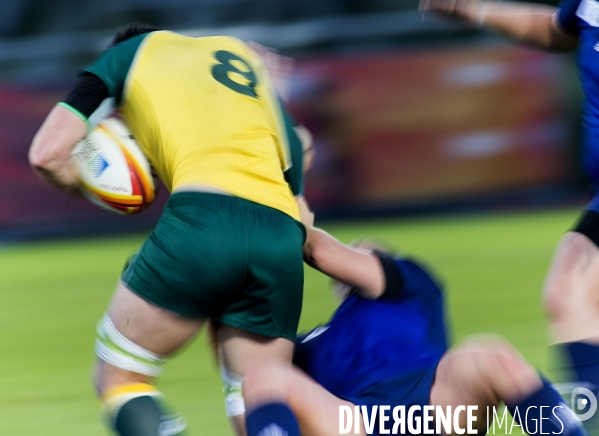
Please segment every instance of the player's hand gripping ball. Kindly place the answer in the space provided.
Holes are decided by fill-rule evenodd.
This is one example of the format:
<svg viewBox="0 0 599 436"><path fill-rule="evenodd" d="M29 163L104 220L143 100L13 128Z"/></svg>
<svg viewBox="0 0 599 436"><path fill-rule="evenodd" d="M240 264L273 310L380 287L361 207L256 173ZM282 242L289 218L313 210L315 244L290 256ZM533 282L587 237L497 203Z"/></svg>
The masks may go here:
<svg viewBox="0 0 599 436"><path fill-rule="evenodd" d="M73 152L74 162L79 175L80 188L83 193L90 201L103 208L119 214L132 214L139 213L153 201L155 196L155 189L150 165L128 127L121 120L114 118L107 118L97 126L81 141L77 144Z"/></svg>

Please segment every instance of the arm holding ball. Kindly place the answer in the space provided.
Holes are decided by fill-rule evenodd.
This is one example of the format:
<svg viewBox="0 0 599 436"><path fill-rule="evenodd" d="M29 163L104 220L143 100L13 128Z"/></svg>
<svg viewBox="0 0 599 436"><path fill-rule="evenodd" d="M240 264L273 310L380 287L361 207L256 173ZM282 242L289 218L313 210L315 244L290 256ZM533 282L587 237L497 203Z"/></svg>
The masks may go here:
<svg viewBox="0 0 599 436"><path fill-rule="evenodd" d="M56 106L50 113L34 138L29 151L29 162L40 177L50 184L66 192L77 192L78 178L75 170L71 163L71 154L76 144L87 135L87 125L79 116L62 106Z"/></svg>

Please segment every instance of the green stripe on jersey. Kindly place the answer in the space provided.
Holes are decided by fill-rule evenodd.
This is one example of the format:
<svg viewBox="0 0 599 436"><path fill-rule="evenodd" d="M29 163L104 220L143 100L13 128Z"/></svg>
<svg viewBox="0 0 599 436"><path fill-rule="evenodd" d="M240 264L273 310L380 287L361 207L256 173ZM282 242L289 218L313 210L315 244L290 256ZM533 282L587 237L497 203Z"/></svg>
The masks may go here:
<svg viewBox="0 0 599 436"><path fill-rule="evenodd" d="M89 130L90 126L90 124L88 118L83 114L81 112L74 108L70 105L64 102L60 102L56 105L67 109L76 115L85 123L88 130Z"/></svg>

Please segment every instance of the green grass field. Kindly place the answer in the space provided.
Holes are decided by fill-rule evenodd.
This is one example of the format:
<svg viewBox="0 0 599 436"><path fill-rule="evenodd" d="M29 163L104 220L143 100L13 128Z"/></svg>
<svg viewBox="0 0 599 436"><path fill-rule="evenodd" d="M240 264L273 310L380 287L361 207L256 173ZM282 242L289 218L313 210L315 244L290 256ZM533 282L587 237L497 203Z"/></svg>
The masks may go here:
<svg viewBox="0 0 599 436"><path fill-rule="evenodd" d="M144 235L125 237L108 237L61 242L33 243L0 247L0 434L15 436L91 436L108 434L97 420L99 407L89 382L96 322L104 311L124 261L140 245ZM550 373L553 364L547 352L544 321L539 302L542 282L553 250L560 237L576 218L577 210L482 216L441 217L404 220L397 219L328 225L323 227L345 242L361 236L371 236L387 242L406 253L426 260L446 283L454 337L457 341L473 333L499 333L512 341L533 364ZM220 381L203 336L185 350L170 364L160 385L174 407L181 411L189 422L191 435L230 435L223 410ZM328 319L335 306L329 293L327 279L308 268L306 272L306 288L301 328L307 329Z"/></svg>

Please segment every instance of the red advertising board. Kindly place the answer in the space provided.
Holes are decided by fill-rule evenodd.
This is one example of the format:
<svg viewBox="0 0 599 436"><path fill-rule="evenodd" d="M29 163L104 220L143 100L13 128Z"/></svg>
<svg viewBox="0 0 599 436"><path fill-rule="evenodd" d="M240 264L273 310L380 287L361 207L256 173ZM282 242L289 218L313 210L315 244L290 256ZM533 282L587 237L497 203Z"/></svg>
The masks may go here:
<svg viewBox="0 0 599 436"><path fill-rule="evenodd" d="M489 193L551 184L565 180L571 175L573 142L566 112L567 101L562 84L569 74L562 57L504 45L461 48L450 48L357 56L338 56L305 60L298 63L295 79L296 93L293 106L298 117L316 133L318 157L314 169L307 178L307 194L316 208L348 205L354 208L381 205L442 201L479 196Z"/></svg>

